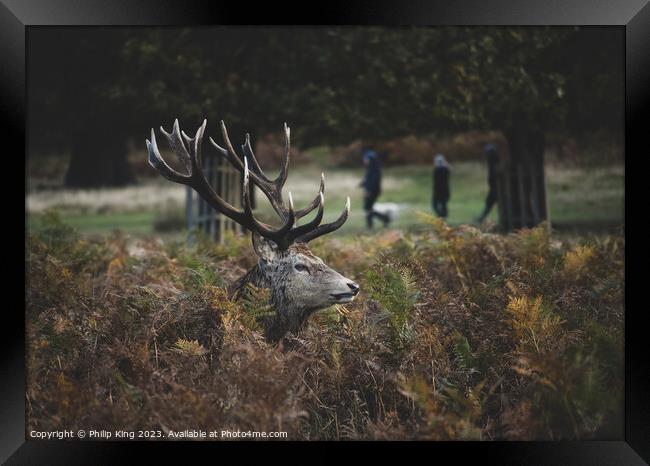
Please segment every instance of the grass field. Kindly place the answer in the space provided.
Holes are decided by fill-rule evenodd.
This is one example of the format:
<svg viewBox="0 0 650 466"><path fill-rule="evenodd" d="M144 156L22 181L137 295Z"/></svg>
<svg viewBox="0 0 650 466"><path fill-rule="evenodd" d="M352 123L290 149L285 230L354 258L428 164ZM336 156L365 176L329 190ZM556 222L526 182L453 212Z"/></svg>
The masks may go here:
<svg viewBox="0 0 650 466"><path fill-rule="evenodd" d="M35 227L40 214L48 208L59 208L63 222L89 234L105 234L117 229L138 236L154 233L154 221L165 212L176 212L177 217L182 218L185 188L160 178L142 180L139 186L117 189L67 191L63 190L41 191L29 193L27 227ZM624 166L616 165L607 167L587 168L548 166L546 172L549 211L552 224L564 227L591 228L613 227L624 223ZM364 216L362 208L362 192L358 185L363 175L362 169L324 168L314 163L296 167L291 170L285 191L291 191L297 207L310 201L317 192L321 170L326 172L326 198L325 221L330 221L338 216L345 203L346 196L350 195L352 203L350 220L339 230L341 235L356 234L364 230ZM378 202L398 204L401 209L391 226L395 228L410 229L417 228L416 210L431 211L431 172L429 166L385 167L383 175L383 192ZM485 167L478 162L466 162L453 165L448 223L454 225L473 223L482 209L487 189ZM274 222L272 210L262 195L258 192L258 217ZM497 221L497 210L495 206L489 218L493 221ZM183 232L179 231L165 236L182 236Z"/></svg>

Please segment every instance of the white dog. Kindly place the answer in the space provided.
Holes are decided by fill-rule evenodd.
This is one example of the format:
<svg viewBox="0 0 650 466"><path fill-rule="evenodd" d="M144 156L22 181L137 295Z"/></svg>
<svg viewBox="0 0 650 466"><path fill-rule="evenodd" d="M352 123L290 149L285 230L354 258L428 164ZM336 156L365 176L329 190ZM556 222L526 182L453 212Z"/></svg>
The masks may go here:
<svg viewBox="0 0 650 466"><path fill-rule="evenodd" d="M382 203L378 202L374 204L373 209L379 213L388 215L391 220L393 220L397 217L399 212L405 207L401 205L396 203Z"/></svg>

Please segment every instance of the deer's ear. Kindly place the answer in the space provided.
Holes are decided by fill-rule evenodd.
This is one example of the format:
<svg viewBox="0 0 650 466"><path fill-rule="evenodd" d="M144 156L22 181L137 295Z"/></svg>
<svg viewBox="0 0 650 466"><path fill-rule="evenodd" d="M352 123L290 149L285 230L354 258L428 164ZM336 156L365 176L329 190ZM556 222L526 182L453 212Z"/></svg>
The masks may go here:
<svg viewBox="0 0 650 466"><path fill-rule="evenodd" d="M276 257L278 250L276 243L263 237L257 233L253 231L252 238L253 248L258 256L264 260L268 261L272 261Z"/></svg>

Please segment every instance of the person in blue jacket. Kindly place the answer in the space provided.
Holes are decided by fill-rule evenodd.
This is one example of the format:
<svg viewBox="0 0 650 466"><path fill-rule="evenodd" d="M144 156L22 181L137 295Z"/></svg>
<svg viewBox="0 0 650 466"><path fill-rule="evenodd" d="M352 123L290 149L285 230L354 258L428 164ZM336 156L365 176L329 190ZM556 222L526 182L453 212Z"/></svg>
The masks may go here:
<svg viewBox="0 0 650 466"><path fill-rule="evenodd" d="M390 219L389 215L375 211L373 207L381 192L381 168L378 154L369 145L362 149L363 162L366 167L365 175L361 184L364 190L364 208L366 215L367 228L372 230L374 217L378 217L383 223L385 227L390 223Z"/></svg>

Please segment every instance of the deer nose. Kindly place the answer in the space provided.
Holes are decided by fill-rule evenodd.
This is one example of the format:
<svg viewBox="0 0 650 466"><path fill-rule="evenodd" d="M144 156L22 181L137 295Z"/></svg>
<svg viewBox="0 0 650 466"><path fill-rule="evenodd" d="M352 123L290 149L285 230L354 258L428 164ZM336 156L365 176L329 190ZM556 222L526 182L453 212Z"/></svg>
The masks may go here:
<svg viewBox="0 0 650 466"><path fill-rule="evenodd" d="M359 292L359 286L357 283L353 282L348 282L348 286L352 291L354 295L358 294Z"/></svg>

